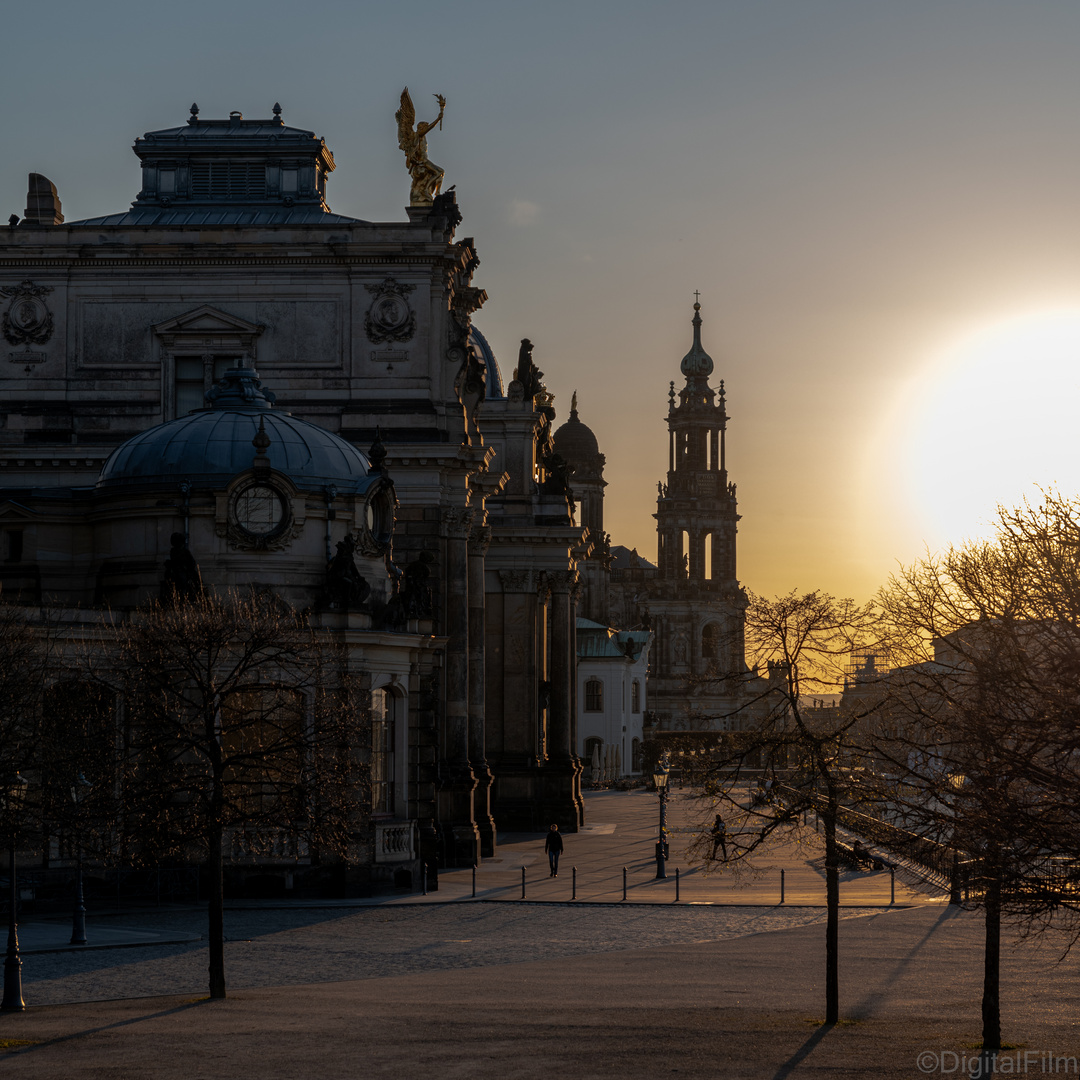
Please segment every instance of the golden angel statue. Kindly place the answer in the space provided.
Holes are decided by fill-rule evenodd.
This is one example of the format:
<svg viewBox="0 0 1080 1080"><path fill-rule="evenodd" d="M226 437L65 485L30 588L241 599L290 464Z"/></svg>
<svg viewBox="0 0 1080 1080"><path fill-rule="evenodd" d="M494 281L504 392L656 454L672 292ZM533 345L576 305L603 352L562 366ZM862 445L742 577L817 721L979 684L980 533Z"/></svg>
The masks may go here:
<svg viewBox="0 0 1080 1080"><path fill-rule="evenodd" d="M410 198L410 204L414 206L430 206L439 192L445 171L432 163L427 154L427 133L437 126L441 128L446 100L441 94L434 95L439 103L439 114L431 123L421 122L413 126L416 120L416 111L407 87L401 93L400 108L395 113L399 131L399 148L406 154L406 167L412 179Z"/></svg>

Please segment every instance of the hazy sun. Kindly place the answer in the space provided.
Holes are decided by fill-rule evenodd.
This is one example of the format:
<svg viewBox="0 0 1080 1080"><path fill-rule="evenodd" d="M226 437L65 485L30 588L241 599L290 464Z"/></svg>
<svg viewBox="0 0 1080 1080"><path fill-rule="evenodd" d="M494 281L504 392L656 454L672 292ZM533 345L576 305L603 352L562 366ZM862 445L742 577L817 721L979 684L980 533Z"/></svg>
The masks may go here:
<svg viewBox="0 0 1080 1080"><path fill-rule="evenodd" d="M933 547L986 533L998 503L1010 506L1037 495L1035 485L1060 487L1066 495L1080 491L1080 454L1077 413L1080 396L1080 308L1026 315L991 326L962 339L938 355L916 381L891 429L899 438L891 456L898 464L908 505L922 525L923 539Z"/></svg>

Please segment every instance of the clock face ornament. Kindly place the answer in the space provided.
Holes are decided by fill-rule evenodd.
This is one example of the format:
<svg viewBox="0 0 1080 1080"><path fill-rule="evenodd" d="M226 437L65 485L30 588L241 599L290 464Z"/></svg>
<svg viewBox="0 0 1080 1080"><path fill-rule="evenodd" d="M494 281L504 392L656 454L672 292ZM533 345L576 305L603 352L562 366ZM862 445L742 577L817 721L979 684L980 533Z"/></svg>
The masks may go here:
<svg viewBox="0 0 1080 1080"><path fill-rule="evenodd" d="M273 535L283 524L285 517L285 506L283 498L276 489L266 483L258 483L245 488L237 495L235 505L235 519L240 528L255 538L264 538Z"/></svg>

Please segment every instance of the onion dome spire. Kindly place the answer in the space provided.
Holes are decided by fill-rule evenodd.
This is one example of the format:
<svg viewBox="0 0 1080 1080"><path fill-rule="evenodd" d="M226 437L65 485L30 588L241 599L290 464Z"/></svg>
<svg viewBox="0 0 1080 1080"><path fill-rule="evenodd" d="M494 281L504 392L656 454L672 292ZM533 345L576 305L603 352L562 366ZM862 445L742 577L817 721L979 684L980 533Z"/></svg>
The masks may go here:
<svg viewBox="0 0 1080 1080"><path fill-rule="evenodd" d="M693 323L694 337L692 348L681 361L681 371L686 378L700 377L707 378L712 374L714 366L712 359L704 350L701 343L701 330L702 320L700 316L700 303L695 302ZM695 293L695 298L700 294Z"/></svg>

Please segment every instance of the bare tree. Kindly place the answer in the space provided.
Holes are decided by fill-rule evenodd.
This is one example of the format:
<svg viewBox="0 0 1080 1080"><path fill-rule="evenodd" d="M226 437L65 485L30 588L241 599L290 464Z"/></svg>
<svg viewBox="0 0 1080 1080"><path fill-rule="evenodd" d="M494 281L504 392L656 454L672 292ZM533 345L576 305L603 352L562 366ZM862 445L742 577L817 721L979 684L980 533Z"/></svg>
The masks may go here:
<svg viewBox="0 0 1080 1080"><path fill-rule="evenodd" d="M713 671L706 680L737 689L742 703L732 714L719 719L728 731L713 754L710 789L729 826L725 838L728 862L746 862L780 833L790 839L810 811L818 814L824 833L827 910L826 937L826 1024L839 1020L838 932L839 899L837 822L841 807L861 794L858 779L863 729L880 704L876 699L841 706L839 700L853 653L871 657L877 647L875 608L817 591L801 595L795 592L771 599L750 594L745 626L746 657L755 670ZM699 840L698 852L705 860L715 859L716 847L709 832Z"/></svg>
<svg viewBox="0 0 1080 1080"><path fill-rule="evenodd" d="M103 623L85 664L97 686L110 688L120 700L122 740L119 757L117 829L130 857L150 862L167 858L198 858L205 864L209 886L209 987L211 999L225 997L223 934L223 857L227 837L249 852L285 833L319 843L323 858L344 855L349 838L351 793L354 789L348 727L355 707L342 657L296 613L272 597L202 594L168 607L155 604L124 621Z"/></svg>
<svg viewBox="0 0 1080 1080"><path fill-rule="evenodd" d="M0 651L4 659L0 666L0 784L6 784L18 773L31 785L29 804L14 808L3 806L3 835L40 836L41 822L40 786L37 782L45 756L41 735L42 719L42 700L50 658L51 633L47 623L31 621L24 610L16 606L0 604Z"/></svg>
<svg viewBox="0 0 1080 1080"><path fill-rule="evenodd" d="M951 548L901 571L882 594L882 603L909 662L888 675L890 723L879 732L878 749L899 782L892 803L913 829L962 851L970 867L969 903L983 908L985 926L982 1018L984 1050L1001 1047L1000 982L1000 939L1002 916L1019 920L1029 931L1061 926L1076 940L1080 907L1080 841L1080 595L1080 502L1047 492L1039 505L999 511L995 539Z"/></svg>

